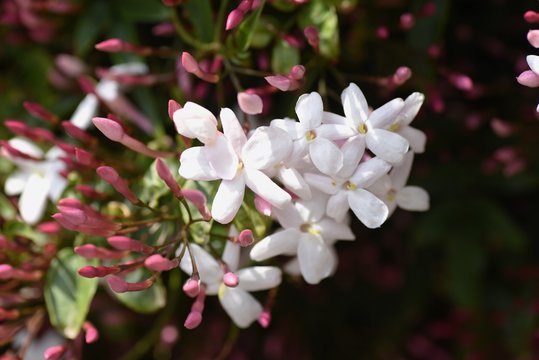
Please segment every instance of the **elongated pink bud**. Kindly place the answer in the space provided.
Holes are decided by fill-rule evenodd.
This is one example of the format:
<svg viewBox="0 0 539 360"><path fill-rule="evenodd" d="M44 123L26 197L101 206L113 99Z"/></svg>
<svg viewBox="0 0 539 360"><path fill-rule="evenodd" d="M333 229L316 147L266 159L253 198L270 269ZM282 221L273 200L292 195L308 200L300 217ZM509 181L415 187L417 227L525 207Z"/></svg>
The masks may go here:
<svg viewBox="0 0 539 360"><path fill-rule="evenodd" d="M265 79L270 85L282 91L287 91L290 89L291 85L291 81L288 77L281 75L274 75L272 76L266 76Z"/></svg>
<svg viewBox="0 0 539 360"><path fill-rule="evenodd" d="M107 241L110 245L119 250L140 252L141 253L150 254L154 252L154 248L151 246L142 243L134 239L124 236L112 236L107 239Z"/></svg>
<svg viewBox="0 0 539 360"><path fill-rule="evenodd" d="M200 72L201 70L198 63L194 57L189 53L187 52L183 52L181 57L181 61L182 65L187 72L195 74Z"/></svg>
<svg viewBox="0 0 539 360"><path fill-rule="evenodd" d="M97 168L96 172L101 178L107 182L112 185L117 183L120 179L119 175L115 169L111 167L107 166L102 166L98 168Z"/></svg>
<svg viewBox="0 0 539 360"><path fill-rule="evenodd" d="M130 283L119 277L114 275L112 275L107 277L107 281L110 287L114 292L121 293L128 292L141 291L146 289L152 286L155 281L155 277L152 277L143 281L134 283Z"/></svg>
<svg viewBox="0 0 539 360"><path fill-rule="evenodd" d="M90 322L86 321L83 325L83 329L85 332L85 342L88 344L96 342L99 338L99 333L97 329Z"/></svg>
<svg viewBox="0 0 539 360"><path fill-rule="evenodd" d="M46 349L43 354L45 360L59 360L63 356L66 351L66 347L63 345L55 345L57 346L52 346Z"/></svg>
<svg viewBox="0 0 539 360"><path fill-rule="evenodd" d="M162 37L169 36L173 36L175 33L175 28L172 22L163 22L153 26L152 30L152 34L156 36L164 36Z"/></svg>
<svg viewBox="0 0 539 360"><path fill-rule="evenodd" d="M264 310L260 315L258 319L258 323L264 328L266 328L270 325L271 319L271 312L268 310Z"/></svg>
<svg viewBox="0 0 539 360"><path fill-rule="evenodd" d="M528 22L529 23L539 23L539 13L532 11L526 11L524 15L524 20Z"/></svg>
<svg viewBox="0 0 539 360"><path fill-rule="evenodd" d="M79 225L83 224L87 222L88 218L84 211L80 209L76 208L59 205L57 208L58 208L65 219L71 223L75 225Z"/></svg>
<svg viewBox="0 0 539 360"><path fill-rule="evenodd" d="M521 84L522 85L529 87L539 87L539 75L538 75L531 70L527 70L523 72L517 77L517 82Z"/></svg>
<svg viewBox="0 0 539 360"><path fill-rule="evenodd" d="M194 329L199 326L202 320L202 316L201 312L191 311L188 315L184 323L184 327L190 330Z"/></svg>
<svg viewBox="0 0 539 360"><path fill-rule="evenodd" d="M76 148L75 151L75 156L78 162L83 165L88 166L94 166L96 163L94 158L92 154L91 153L80 148Z"/></svg>
<svg viewBox="0 0 539 360"><path fill-rule="evenodd" d="M54 222L45 222L38 225L37 228L38 231L45 234L57 234L59 233L61 229L58 223Z"/></svg>
<svg viewBox="0 0 539 360"><path fill-rule="evenodd" d="M506 137L510 136L514 131L513 127L507 122L502 120L498 118L493 118L490 124L492 129L498 136L503 138Z"/></svg>
<svg viewBox="0 0 539 360"><path fill-rule="evenodd" d="M211 217L211 213L209 211L207 207L207 201L204 193L198 190L190 189L182 189L182 194L185 199L193 204L198 210L201 214L204 220L208 221Z"/></svg>
<svg viewBox="0 0 539 360"><path fill-rule="evenodd" d="M245 229L241 231L238 237L238 242L240 246L245 247L249 246L250 245L254 242L254 237L252 231L249 229Z"/></svg>
<svg viewBox="0 0 539 360"><path fill-rule="evenodd" d="M473 89L474 85L472 79L467 76L463 74L451 74L449 78L450 82L457 88L464 91L469 91Z"/></svg>
<svg viewBox="0 0 539 360"><path fill-rule="evenodd" d="M78 272L79 274L80 275L87 278L104 277L108 275L116 273L120 271L120 268L116 266L106 267L108 266L85 266L81 268L80 268Z"/></svg>
<svg viewBox="0 0 539 360"><path fill-rule="evenodd" d="M125 252L119 252L113 251L100 247L98 247L93 244L87 244L79 246L74 248L75 253L85 258L90 259L96 258L99 259L121 259L126 255Z"/></svg>
<svg viewBox="0 0 539 360"><path fill-rule="evenodd" d="M20 314L20 312L16 309L8 310L1 308L0 309L0 321L13 320L19 318Z"/></svg>
<svg viewBox="0 0 539 360"><path fill-rule="evenodd" d="M46 122L50 123L54 123L58 121L58 117L50 112L41 105L37 103L28 101L24 101L23 105L28 112L28 113L37 118Z"/></svg>
<svg viewBox="0 0 539 360"><path fill-rule="evenodd" d="M55 57L55 63L58 68L62 72L66 75L72 78L75 78L81 75L86 71L86 67L84 63L79 59L71 55L61 54Z"/></svg>
<svg viewBox="0 0 539 360"><path fill-rule="evenodd" d="M201 287L200 286L200 279L192 277L185 282L185 283L182 288L182 289L186 295L192 298L196 297L200 292Z"/></svg>
<svg viewBox="0 0 539 360"><path fill-rule="evenodd" d="M144 262L144 266L149 270L157 272L168 271L178 266L180 262L176 259L170 260L165 258L158 254L155 254L148 257Z"/></svg>
<svg viewBox="0 0 539 360"><path fill-rule="evenodd" d="M124 196L132 203L137 205L141 203L140 199L128 188L127 181L121 178L117 172L112 167L106 166L99 166L96 171L99 176L104 180L114 187L114 189Z"/></svg>
<svg viewBox="0 0 539 360"><path fill-rule="evenodd" d="M98 43L94 46L96 50L107 52L117 52L124 51L126 47L126 43L123 41L117 38L112 38Z"/></svg>
<svg viewBox="0 0 539 360"><path fill-rule="evenodd" d="M245 12L237 8L230 12L227 18L226 23L225 30L230 30L236 27L240 24L243 19L245 15Z"/></svg>
<svg viewBox="0 0 539 360"><path fill-rule="evenodd" d="M405 13L401 15L400 20L400 24L403 29L408 30L412 28L415 24L415 19L412 13Z"/></svg>
<svg viewBox="0 0 539 360"><path fill-rule="evenodd" d="M170 99L168 103L168 114L170 119L173 120L173 114L178 110L182 108L182 107L179 103L174 100Z"/></svg>
<svg viewBox="0 0 539 360"><path fill-rule="evenodd" d="M109 139L116 142L120 142L124 136L125 132L121 125L117 122L113 120L106 118L98 117L94 117L92 120L93 124Z"/></svg>
<svg viewBox="0 0 539 360"><path fill-rule="evenodd" d="M4 120L4 125L12 132L17 135L19 135L26 136L26 135L30 129L30 127L23 122L22 121L14 120L6 120L5 122Z"/></svg>
<svg viewBox="0 0 539 360"><path fill-rule="evenodd" d="M305 27L303 32L306 39L310 46L311 46L315 49L319 48L320 39L319 37L319 33L316 27L311 25L312 26L309 26Z"/></svg>
<svg viewBox="0 0 539 360"><path fill-rule="evenodd" d="M72 137L76 139L87 143L91 143L95 142L95 138L85 131L81 129L69 121L62 121L62 126L67 133Z"/></svg>
<svg viewBox="0 0 539 360"><path fill-rule="evenodd" d="M397 68L392 78L395 85L401 85L411 78L412 74L412 72L410 68L405 66L400 66L402 67Z"/></svg>
<svg viewBox="0 0 539 360"><path fill-rule="evenodd" d="M238 6L237 5L237 9L246 13L252 9L253 5L253 0L242 0Z"/></svg>
<svg viewBox="0 0 539 360"><path fill-rule="evenodd" d="M237 96L237 100L239 105L241 109L244 113L253 115L262 113L263 107L263 102L261 98L257 94L244 92L240 92Z"/></svg>
<svg viewBox="0 0 539 360"><path fill-rule="evenodd" d="M296 65L292 67L289 74L291 78L295 80L300 80L304 78L305 72L306 71L304 66L302 65Z"/></svg>
<svg viewBox="0 0 539 360"><path fill-rule="evenodd" d="M169 187L173 193L177 198L182 198L182 193L180 188L177 182L174 178L168 167L161 159L156 159L156 170L158 175L165 183Z"/></svg>
<svg viewBox="0 0 539 360"><path fill-rule="evenodd" d="M0 280L4 280L9 279L12 277L13 272L13 268L11 265L7 264L0 264Z"/></svg>
<svg viewBox="0 0 539 360"><path fill-rule="evenodd" d="M223 282L226 286L231 287L236 287L239 283L239 279L237 275L233 272L229 271L230 272L225 273L223 277Z"/></svg>

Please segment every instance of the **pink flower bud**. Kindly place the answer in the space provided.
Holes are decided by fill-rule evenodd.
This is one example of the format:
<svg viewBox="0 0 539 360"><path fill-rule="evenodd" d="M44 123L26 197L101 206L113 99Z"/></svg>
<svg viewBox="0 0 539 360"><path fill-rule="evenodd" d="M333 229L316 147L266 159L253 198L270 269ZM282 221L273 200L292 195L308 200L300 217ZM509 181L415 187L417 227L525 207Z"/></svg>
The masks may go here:
<svg viewBox="0 0 539 360"><path fill-rule="evenodd" d="M197 296L200 292L200 280L198 279L193 278L189 278L185 283L182 288L185 294L190 297L193 298Z"/></svg>
<svg viewBox="0 0 539 360"><path fill-rule="evenodd" d="M106 118L98 117L94 117L92 120L93 124L108 138L113 141L120 142L124 136L125 133L121 125L117 122L113 120Z"/></svg>
<svg viewBox="0 0 539 360"><path fill-rule="evenodd" d="M156 170L158 175L172 191L174 195L178 198L182 198L182 193L180 188L177 182L174 178L168 167L166 165L161 159L156 159Z"/></svg>
<svg viewBox="0 0 539 360"><path fill-rule="evenodd" d="M80 148L76 148L75 151L75 156L78 162L83 165L87 166L94 165L94 158L92 154Z"/></svg>
<svg viewBox="0 0 539 360"><path fill-rule="evenodd" d="M517 82L521 84L522 85L529 87L539 87L539 75L538 75L531 70L527 70L523 72L517 77Z"/></svg>
<svg viewBox="0 0 539 360"><path fill-rule="evenodd" d="M172 120L173 118L173 114L178 110L182 108L182 107L179 103L174 100L170 99L168 103L168 114L170 119Z"/></svg>
<svg viewBox="0 0 539 360"><path fill-rule="evenodd" d="M146 245L134 239L124 236L112 236L107 239L108 243L115 248L119 250L140 252L141 253L149 254L153 253L154 249L152 246Z"/></svg>
<svg viewBox="0 0 539 360"><path fill-rule="evenodd" d="M207 201L204 193L198 190L188 189L182 189L181 191L184 198L195 206L201 214L204 220L208 221L211 217L211 213L209 211L207 207Z"/></svg>
<svg viewBox="0 0 539 360"><path fill-rule="evenodd" d="M242 0L238 6L237 9L246 13L251 10L251 9L253 5L253 0Z"/></svg>
<svg viewBox="0 0 539 360"><path fill-rule="evenodd" d="M289 74L291 78L295 80L302 80L305 74L305 67L302 65L296 65L292 67Z"/></svg>
<svg viewBox="0 0 539 360"><path fill-rule="evenodd" d="M270 325L271 319L271 314L268 310L264 310L260 315L258 319L258 323L264 328L266 328Z"/></svg>
<svg viewBox="0 0 539 360"><path fill-rule="evenodd" d="M223 277L223 282L226 286L231 287L236 287L239 283L239 279L237 275L233 272L229 271L230 272L225 273Z"/></svg>
<svg viewBox="0 0 539 360"><path fill-rule="evenodd" d="M177 259L170 260L158 254L155 254L148 257L144 262L144 266L149 270L157 272L168 271L178 266L179 263Z"/></svg>
<svg viewBox="0 0 539 360"><path fill-rule="evenodd" d="M30 129L24 122L16 120L6 120L5 122L4 120L4 125L12 132L17 135L19 135L26 136L26 135Z"/></svg>
<svg viewBox="0 0 539 360"><path fill-rule="evenodd" d="M93 266L85 266L81 268L80 268L78 272L79 275L88 278L94 278L99 276L99 271Z"/></svg>
<svg viewBox="0 0 539 360"><path fill-rule="evenodd" d="M225 30L230 30L236 27L240 24L243 19L245 15L245 12L241 10L238 7L230 12L227 18L226 23Z"/></svg>
<svg viewBox="0 0 539 360"><path fill-rule="evenodd" d="M74 252L83 257L89 259L97 258L98 259L120 259L125 256L125 252L117 252L109 250L104 248L98 247L93 244L83 244L85 245L78 246L74 248Z"/></svg>
<svg viewBox="0 0 539 360"><path fill-rule="evenodd" d="M256 208L258 212L266 216L271 216L272 212L272 207L270 203L268 201L257 195L255 195L254 202L255 208Z"/></svg>
<svg viewBox="0 0 539 360"><path fill-rule="evenodd" d="M72 78L75 78L81 75L86 71L86 67L84 63L77 58L71 55L61 54L55 57L55 63L59 70L60 70L66 75Z"/></svg>
<svg viewBox="0 0 539 360"><path fill-rule="evenodd" d="M88 344L96 342L99 338L99 334L98 330L89 322L87 321L83 324L83 328L85 332L85 342Z"/></svg>
<svg viewBox="0 0 539 360"><path fill-rule="evenodd" d="M52 123L56 122L59 119L41 105L37 103L28 101L26 101L22 103L24 107L28 112L28 113L35 117L39 119L47 122Z"/></svg>
<svg viewBox="0 0 539 360"><path fill-rule="evenodd" d="M308 42L310 46L311 46L316 49L318 49L320 40L319 36L319 32L315 26L310 25L310 26L305 27L303 31L304 35Z"/></svg>
<svg viewBox="0 0 539 360"><path fill-rule="evenodd" d="M528 22L529 23L539 23L539 13L532 11L527 11L524 15L524 20Z"/></svg>
<svg viewBox="0 0 539 360"><path fill-rule="evenodd" d="M112 185L113 184L117 183L120 178L119 175L116 170L111 167L107 166L101 166L97 168L96 173L104 180Z"/></svg>
<svg viewBox="0 0 539 360"><path fill-rule="evenodd" d="M79 225L83 224L87 222L88 218L84 211L80 209L60 205L56 208L58 208L65 219L71 223L75 225Z"/></svg>
<svg viewBox="0 0 539 360"><path fill-rule="evenodd" d="M187 72L196 74L201 72L200 68L197 61L196 60L191 54L187 52L183 52L182 55L181 59L182 65Z"/></svg>
<svg viewBox="0 0 539 360"><path fill-rule="evenodd" d="M244 113L253 115L262 113L263 108L263 104L262 99L258 95L245 92L240 92L237 96L237 100L239 105L241 109Z"/></svg>
<svg viewBox="0 0 539 360"><path fill-rule="evenodd" d="M412 74L412 72L410 68L405 66L400 66L395 72L393 76L393 82L397 85L401 85L411 78Z"/></svg>
<svg viewBox="0 0 539 360"><path fill-rule="evenodd" d="M291 85L291 81L288 77L281 75L272 75L274 76L269 76L265 77L265 80L272 86L282 91L286 91L290 89Z"/></svg>
<svg viewBox="0 0 539 360"><path fill-rule="evenodd" d="M249 229L245 229L241 231L238 237L238 242L240 246L245 247L249 246L250 245L254 242L254 237L252 231Z"/></svg>
<svg viewBox="0 0 539 360"><path fill-rule="evenodd" d="M113 291L117 293L123 293L128 291L129 289L129 284L121 278L113 275L109 276L107 279L108 284Z"/></svg>
<svg viewBox="0 0 539 360"><path fill-rule="evenodd" d="M188 315L184 323L184 327L190 330L194 329L199 326L202 320L202 314L199 312L195 312L191 311Z"/></svg>
<svg viewBox="0 0 539 360"><path fill-rule="evenodd" d="M452 74L449 78L450 82L457 88L464 91L469 91L473 89L474 85L472 79L465 75L461 74Z"/></svg>
<svg viewBox="0 0 539 360"><path fill-rule="evenodd" d="M161 37L169 36L173 36L175 33L175 29L173 23L169 22L164 22L154 26L152 29L152 34L156 36L163 36Z"/></svg>
<svg viewBox="0 0 539 360"><path fill-rule="evenodd" d="M376 32L376 36L380 39L386 39L388 38L390 34L389 29L385 26L381 26L377 28Z"/></svg>
<svg viewBox="0 0 539 360"><path fill-rule="evenodd" d="M48 348L45 350L43 355L45 360L58 360L62 357L66 350L65 346L63 345L57 345Z"/></svg>
<svg viewBox="0 0 539 360"><path fill-rule="evenodd" d="M408 30L412 28L415 24L415 20L414 16L410 13L405 13L401 15L400 20L400 24L403 29Z"/></svg>
<svg viewBox="0 0 539 360"><path fill-rule="evenodd" d="M106 52L119 52L124 50L126 46L125 42L120 39L116 38L112 38L101 42L95 45L95 49Z"/></svg>
<svg viewBox="0 0 539 360"><path fill-rule="evenodd" d="M4 280L9 279L12 277L13 273L13 268L11 265L7 264L0 264L0 280Z"/></svg>
<svg viewBox="0 0 539 360"><path fill-rule="evenodd" d="M69 121L62 121L62 126L67 133L72 137L87 143L95 141L95 140L92 136Z"/></svg>
<svg viewBox="0 0 539 360"><path fill-rule="evenodd" d="M497 118L492 118L490 125L495 134L502 138L510 136L513 132L513 128L509 123Z"/></svg>
<svg viewBox="0 0 539 360"><path fill-rule="evenodd" d="M80 276L86 277L87 278L104 277L108 275L116 273L120 271L120 268L116 266L109 266L111 267L103 266L85 266L81 268L80 268L78 272Z"/></svg>
<svg viewBox="0 0 539 360"><path fill-rule="evenodd" d="M59 233L61 229L58 223L54 222L45 222L38 225L37 228L38 231L45 234L57 234Z"/></svg>

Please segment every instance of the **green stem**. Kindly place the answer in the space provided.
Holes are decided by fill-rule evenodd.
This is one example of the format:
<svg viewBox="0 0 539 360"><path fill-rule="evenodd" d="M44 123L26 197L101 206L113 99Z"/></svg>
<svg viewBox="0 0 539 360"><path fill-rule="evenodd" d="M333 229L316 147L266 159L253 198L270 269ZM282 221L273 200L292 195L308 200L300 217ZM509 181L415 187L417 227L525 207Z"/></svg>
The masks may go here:
<svg viewBox="0 0 539 360"><path fill-rule="evenodd" d="M231 324L231 328L230 329L226 340L220 352L215 358L217 360L223 360L228 359L229 356L237 340L239 333L239 328L233 324Z"/></svg>
<svg viewBox="0 0 539 360"><path fill-rule="evenodd" d="M180 37L183 41L197 49L204 51L217 52L221 49L221 44L217 42L207 43L202 42L197 39L190 34L183 26L178 16L177 12L174 8L172 11L172 21L177 32Z"/></svg>
<svg viewBox="0 0 539 360"><path fill-rule="evenodd" d="M226 10L228 6L229 0L221 0L220 5L218 12L216 25L214 35L214 42L220 42L220 39L223 27L225 15Z"/></svg>

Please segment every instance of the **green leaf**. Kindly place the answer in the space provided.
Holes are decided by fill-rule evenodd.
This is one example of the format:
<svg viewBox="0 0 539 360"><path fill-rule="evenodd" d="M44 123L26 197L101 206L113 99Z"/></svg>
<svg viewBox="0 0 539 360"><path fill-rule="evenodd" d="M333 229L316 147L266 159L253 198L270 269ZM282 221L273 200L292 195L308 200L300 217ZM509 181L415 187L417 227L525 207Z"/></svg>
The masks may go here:
<svg viewBox="0 0 539 360"><path fill-rule="evenodd" d="M115 0L112 2L115 11L120 17L127 21L138 22L156 22L168 20L170 17L170 9L166 7L158 0L131 0L127 1L123 0Z"/></svg>
<svg viewBox="0 0 539 360"><path fill-rule="evenodd" d="M298 49L292 46L287 42L283 40L279 40L277 44L273 48L271 61L272 71L279 74L284 74L288 73L293 66L300 63L300 54Z"/></svg>
<svg viewBox="0 0 539 360"><path fill-rule="evenodd" d="M247 50L251 45L252 40L255 32L255 28L260 18L260 15L264 6L261 6L256 10L241 23L238 28L236 34L235 38L237 47L239 52L243 52Z"/></svg>
<svg viewBox="0 0 539 360"><path fill-rule="evenodd" d="M300 15L298 23L302 29L308 26L315 26L319 33L320 43L320 53L324 56L330 59L338 59L340 46L339 39L338 18L335 5L328 1L322 0L313 0L306 6Z"/></svg>
<svg viewBox="0 0 539 360"><path fill-rule="evenodd" d="M187 2L184 7L187 11L189 15L188 17L191 21L197 38L204 42L211 42L213 38L214 28L214 22L212 14L212 10L211 5L209 0L198 0Z"/></svg>
<svg viewBox="0 0 539 360"><path fill-rule="evenodd" d="M112 292L116 298L130 309L136 312L146 314L153 313L165 306L166 300L166 291L159 277L158 280L148 289L141 291L121 293L121 294ZM140 268L126 276L126 281L133 282L143 281L144 280L151 276L149 272L142 268Z"/></svg>
<svg viewBox="0 0 539 360"><path fill-rule="evenodd" d="M110 17L109 4L101 1L95 1L89 3L88 7L86 8L75 27L74 32L74 45L77 56L82 57L87 54L90 49L94 46L101 32L109 21Z"/></svg>
<svg viewBox="0 0 539 360"><path fill-rule="evenodd" d="M97 265L97 260L89 261L75 254L71 248L63 248L52 261L46 276L46 280L44 292L45 301L51 324L60 332L69 339L73 339L77 337L85 320L92 300L97 288L98 279L90 279L82 277L78 274L78 270L82 267L88 265Z"/></svg>
<svg viewBox="0 0 539 360"><path fill-rule="evenodd" d="M272 18L262 16L255 26L253 30L251 45L254 48L260 48L258 49L265 48L269 44L273 37L273 33L269 29L269 24L277 23L275 25L276 27L279 22Z"/></svg>

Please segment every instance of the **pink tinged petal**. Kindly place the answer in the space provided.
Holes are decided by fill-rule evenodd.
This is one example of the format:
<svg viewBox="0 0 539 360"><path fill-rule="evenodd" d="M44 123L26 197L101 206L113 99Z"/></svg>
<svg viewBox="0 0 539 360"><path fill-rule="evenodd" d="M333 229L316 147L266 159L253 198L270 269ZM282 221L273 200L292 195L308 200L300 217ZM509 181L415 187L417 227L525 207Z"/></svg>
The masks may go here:
<svg viewBox="0 0 539 360"><path fill-rule="evenodd" d="M313 163L319 171L327 175L336 175L343 165L343 154L336 145L329 140L318 137L309 144L309 151L310 157Z"/></svg>
<svg viewBox="0 0 539 360"><path fill-rule="evenodd" d="M317 228L320 230L320 234L325 241L344 240L355 240L355 236L351 229L349 225L327 218L325 218L317 223Z"/></svg>
<svg viewBox="0 0 539 360"><path fill-rule="evenodd" d="M348 191L348 200L350 207L358 219L368 228L375 228L380 227L387 218L389 213L388 209L385 203L374 195L366 190L362 189L357 189L354 191Z"/></svg>
<svg viewBox="0 0 539 360"><path fill-rule="evenodd" d="M246 168L261 169L268 168L274 166L289 156L292 149L292 140L285 131L275 127L270 127L264 126L256 129L245 145L242 150L241 156Z"/></svg>
<svg viewBox="0 0 539 360"><path fill-rule="evenodd" d="M226 224L231 222L237 213L242 203L244 195L245 185L244 177L242 174L238 174L233 180L223 180L220 185L213 201L211 213L213 218L218 222L222 224Z"/></svg>
<svg viewBox="0 0 539 360"><path fill-rule="evenodd" d="M396 201L397 204L400 208L411 211L425 211L429 209L429 194L422 188L415 186L407 186L397 192Z"/></svg>
<svg viewBox="0 0 539 360"><path fill-rule="evenodd" d="M343 166L337 175L341 178L349 178L353 174L357 167L365 151L365 138L362 136L354 136L346 141L341 147L341 151L343 154Z"/></svg>
<svg viewBox="0 0 539 360"><path fill-rule="evenodd" d="M345 217L347 213L349 208L348 199L348 192L343 190L337 193L329 198L326 209L326 214L337 221L341 222Z"/></svg>
<svg viewBox="0 0 539 360"><path fill-rule="evenodd" d="M30 173L26 171L17 171L13 173L6 179L4 188L5 194L9 196L16 195L22 193L28 180L30 176Z"/></svg>
<svg viewBox="0 0 539 360"><path fill-rule="evenodd" d="M328 176L311 173L305 173L304 176L305 181L311 186L325 193L330 195L334 194L338 192L340 188L340 184L338 184L335 180Z"/></svg>
<svg viewBox="0 0 539 360"><path fill-rule="evenodd" d="M387 174L391 167L388 163L383 160L379 158L373 158L369 160L360 164L355 172L349 180L358 187L368 187L384 175Z"/></svg>
<svg viewBox="0 0 539 360"><path fill-rule="evenodd" d="M397 122L399 122L402 126L410 124L416 116L420 109L423 103L425 98L424 94L418 92L414 92L406 98L404 102L404 106L400 112L398 116Z"/></svg>
<svg viewBox="0 0 539 360"><path fill-rule="evenodd" d="M402 189L406 184L408 180L412 166L414 156L413 152L408 152L404 157L402 162L398 165L393 167L393 168L389 174L391 181L392 187L397 190Z"/></svg>
<svg viewBox="0 0 539 360"><path fill-rule="evenodd" d="M286 91L290 89L292 82L289 78L283 75L276 75L274 76L269 76L265 77L265 80L272 86L282 91Z"/></svg>
<svg viewBox="0 0 539 360"><path fill-rule="evenodd" d="M325 124L331 124L344 125L350 127L348 120L344 116L325 111L323 112L322 123Z"/></svg>
<svg viewBox="0 0 539 360"><path fill-rule="evenodd" d="M240 281L238 287L249 292L265 290L273 288L277 286L281 283L281 271L279 268L272 266L255 266L242 269L237 272Z"/></svg>
<svg viewBox="0 0 539 360"><path fill-rule="evenodd" d="M369 115L369 111L367 102L362 92L356 84L352 83L341 93L341 99L343 106L344 113L350 124L354 129L358 128L359 124L366 121Z"/></svg>
<svg viewBox="0 0 539 360"><path fill-rule="evenodd" d="M366 138L366 142L367 146L374 154L382 159L391 163L399 163L402 159L403 155L409 150L409 141L400 135L390 131L382 129L373 129L368 131Z"/></svg>
<svg viewBox="0 0 539 360"><path fill-rule="evenodd" d="M309 185L305 181L301 175L296 169L283 166L280 166L278 172L278 178L286 188L296 194L299 198L304 199L311 199L311 193Z"/></svg>
<svg viewBox="0 0 539 360"><path fill-rule="evenodd" d="M238 327L242 328L246 328L258 319L263 310L262 306L260 304L251 294L240 288L236 287L237 288L226 288L219 292L219 299L223 308Z"/></svg>
<svg viewBox="0 0 539 360"><path fill-rule="evenodd" d="M190 243L189 246L195 260L199 273L201 282L202 282L208 285L218 283L220 283L223 274L218 262L215 259L215 258L197 244ZM191 259L187 250L186 250L180 262L180 267L186 274L192 274L192 266ZM182 246L177 250L177 254L182 251Z"/></svg>
<svg viewBox="0 0 539 360"><path fill-rule="evenodd" d="M214 173L218 177L226 180L230 180L236 176L239 161L238 157L231 144L223 134L218 133L212 144L205 144L205 151L208 162Z"/></svg>
<svg viewBox="0 0 539 360"><path fill-rule="evenodd" d="M47 197L50 187L50 179L38 173L31 174L19 199L18 206L19 204L19 209L22 219L27 223L31 225L36 224L42 217L46 207L47 201Z"/></svg>
<svg viewBox="0 0 539 360"><path fill-rule="evenodd" d="M400 129L397 133L406 139L409 143L410 147L414 153L423 153L425 149L425 146L427 138L425 133L415 128L408 126Z"/></svg>
<svg viewBox="0 0 539 360"><path fill-rule="evenodd" d="M262 261L278 255L287 254L295 254L297 249L299 237L300 237L301 233L298 229L292 228L284 230L279 230L263 239L254 245L250 253L250 258L255 261Z"/></svg>
<svg viewBox="0 0 539 360"><path fill-rule="evenodd" d="M222 260L226 263L231 271L235 271L238 269L240 258L240 251L241 249L240 245L228 241L225 246L222 256Z"/></svg>
<svg viewBox="0 0 539 360"><path fill-rule="evenodd" d="M206 181L215 180L219 178L215 173L213 169L209 164L206 154L206 148L201 146L189 148L183 151L180 157L179 175L186 179L199 180Z"/></svg>
<svg viewBox="0 0 539 360"><path fill-rule="evenodd" d="M275 119L270 122L270 127L276 127L281 129L287 132L288 134L293 140L298 139L304 136L304 133L302 133L300 123L294 120L288 119Z"/></svg>
<svg viewBox="0 0 539 360"><path fill-rule="evenodd" d="M214 115L210 111L199 105L191 102L187 102L182 109L176 111L173 116L173 120L176 126L177 131L182 135L192 138L197 138L204 143L212 143L217 133L217 121Z"/></svg>
<svg viewBox="0 0 539 360"><path fill-rule="evenodd" d="M316 133L317 137L319 137L331 140L338 140L347 139L353 136L357 135L357 131L349 126L348 125L332 124L322 124L316 129Z"/></svg>
<svg viewBox="0 0 539 360"><path fill-rule="evenodd" d="M236 116L232 110L228 108L222 108L220 114L220 118L223 129L223 132L225 136L231 144L235 152L239 155L241 151L247 140L244 130L240 124Z"/></svg>
<svg viewBox="0 0 539 360"><path fill-rule="evenodd" d="M304 132L315 129L321 124L323 112L323 104L321 96L317 92L312 92L309 94L305 94L301 95L296 104L295 110Z"/></svg>
<svg viewBox="0 0 539 360"><path fill-rule="evenodd" d="M526 58L526 60L531 70L535 73L539 75L539 56L535 55L528 55Z"/></svg>
<svg viewBox="0 0 539 360"><path fill-rule="evenodd" d="M531 87L539 87L539 75L534 72L530 70L527 70L523 72L517 77L517 82L524 86Z"/></svg>
<svg viewBox="0 0 539 360"><path fill-rule="evenodd" d="M305 233L301 235L298 246L298 259L302 275L307 283L312 284L318 284L323 279L329 276L334 265L334 260L327 245L320 236Z"/></svg>
<svg viewBox="0 0 539 360"><path fill-rule="evenodd" d="M397 116L404 106L404 102L401 98L397 98L388 102L382 106L373 111L370 115L367 121L368 127L376 128L380 128L385 127L392 123L397 117Z"/></svg>
<svg viewBox="0 0 539 360"><path fill-rule="evenodd" d="M237 100L240 108L244 113L253 115L262 113L263 109L263 102L260 96L256 94L252 94L244 92L240 92L237 96Z"/></svg>
<svg viewBox="0 0 539 360"><path fill-rule="evenodd" d="M266 200L275 207L280 208L291 201L291 196L276 184L265 174L258 170L245 168L244 170L245 178L245 184L254 192Z"/></svg>

